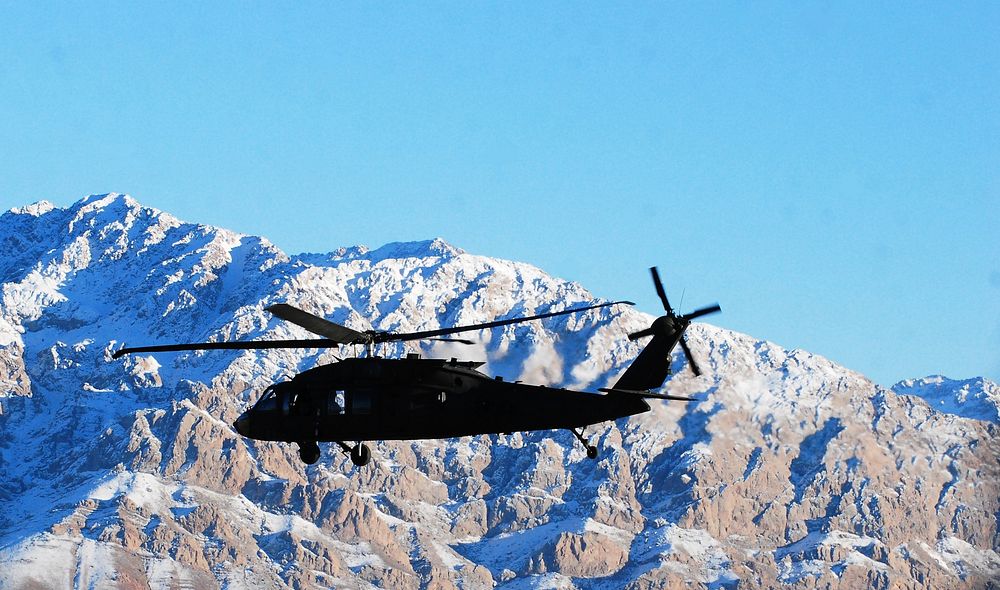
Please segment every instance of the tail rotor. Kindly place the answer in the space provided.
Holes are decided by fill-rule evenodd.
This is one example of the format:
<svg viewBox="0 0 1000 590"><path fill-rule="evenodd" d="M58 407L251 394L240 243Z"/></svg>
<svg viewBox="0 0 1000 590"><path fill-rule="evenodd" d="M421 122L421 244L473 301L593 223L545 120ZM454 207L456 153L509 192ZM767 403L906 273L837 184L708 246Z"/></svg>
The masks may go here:
<svg viewBox="0 0 1000 590"><path fill-rule="evenodd" d="M663 305L666 314L656 319L649 328L629 334L628 339L634 341L649 336L661 336L669 342L667 349L668 355L674 344L679 344L692 370L697 377L702 374L692 354L684 333L694 319L721 311L721 306L717 303L696 310L688 314L678 315L671 306L656 267L651 267L650 270L656 291Z"/></svg>

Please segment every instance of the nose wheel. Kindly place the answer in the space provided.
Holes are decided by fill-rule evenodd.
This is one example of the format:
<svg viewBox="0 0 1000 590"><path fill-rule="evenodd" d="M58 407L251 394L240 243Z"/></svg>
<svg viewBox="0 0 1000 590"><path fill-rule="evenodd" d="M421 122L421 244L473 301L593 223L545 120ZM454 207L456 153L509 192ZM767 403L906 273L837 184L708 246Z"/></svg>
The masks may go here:
<svg viewBox="0 0 1000 590"><path fill-rule="evenodd" d="M337 443L345 453L349 454L351 460L354 465L359 467L367 465L371 459L371 453L370 449L366 444L359 442L355 445L353 447L341 441L337 441Z"/></svg>

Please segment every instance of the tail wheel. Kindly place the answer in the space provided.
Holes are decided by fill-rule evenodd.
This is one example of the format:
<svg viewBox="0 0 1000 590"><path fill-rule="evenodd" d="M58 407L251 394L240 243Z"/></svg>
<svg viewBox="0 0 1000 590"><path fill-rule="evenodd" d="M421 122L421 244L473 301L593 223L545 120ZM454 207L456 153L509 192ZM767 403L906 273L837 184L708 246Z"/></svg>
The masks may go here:
<svg viewBox="0 0 1000 590"><path fill-rule="evenodd" d="M598 450L596 446L592 445L587 445L586 447L587 457L590 459L596 459L598 456Z"/></svg>
<svg viewBox="0 0 1000 590"><path fill-rule="evenodd" d="M371 454L369 447L365 443L360 443L351 449L351 460L355 466L365 466L370 462Z"/></svg>

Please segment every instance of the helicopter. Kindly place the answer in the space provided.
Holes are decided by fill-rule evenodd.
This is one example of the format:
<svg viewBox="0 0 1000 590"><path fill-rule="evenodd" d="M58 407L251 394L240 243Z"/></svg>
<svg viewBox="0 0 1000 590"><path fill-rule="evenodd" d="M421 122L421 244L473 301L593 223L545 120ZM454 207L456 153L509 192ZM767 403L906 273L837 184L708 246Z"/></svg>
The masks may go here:
<svg viewBox="0 0 1000 590"><path fill-rule="evenodd" d="M477 370L484 362L420 358L420 354L407 354L405 358L382 358L373 353L375 346L383 343L432 340L472 344L469 340L447 337L457 333L487 329L617 305L635 305L628 301L615 301L476 324L405 333L372 330L357 331L281 302L266 308L271 314L322 337L317 339L211 342L125 347L112 354L115 359L129 353L249 349L326 348L363 344L368 355L338 360L301 372L289 380L267 386L258 401L235 420L232 428L241 435L252 439L297 443L300 460L314 465L322 455L317 442L335 442L357 467L369 464L372 452L364 441L433 439L539 430L565 429L571 431L591 459L597 459L598 449L584 437L587 426L651 410L646 399L696 401L692 398L652 392L661 386L669 373L671 350L679 344L695 376L702 374L683 335L692 320L722 310L717 303L681 316L671 307L655 266L650 269L654 285L666 313L645 329L627 335L630 340L653 337L612 387L599 389L597 393L506 381L500 376L492 378Z"/></svg>

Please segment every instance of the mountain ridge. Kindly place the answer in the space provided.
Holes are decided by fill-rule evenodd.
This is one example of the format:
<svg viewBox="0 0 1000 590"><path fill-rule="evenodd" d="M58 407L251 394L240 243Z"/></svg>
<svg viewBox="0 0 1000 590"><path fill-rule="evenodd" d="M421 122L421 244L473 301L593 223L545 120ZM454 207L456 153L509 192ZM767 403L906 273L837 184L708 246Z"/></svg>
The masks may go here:
<svg viewBox="0 0 1000 590"><path fill-rule="evenodd" d="M0 511L0 585L166 585L169 580L235 587L579 587L732 587L755 580L762 587L936 586L990 587L999 575L996 423L937 411L920 398L886 389L821 357L704 324L691 326L691 347L708 375L696 379L677 355L665 391L702 400L687 406L656 404L650 413L589 428L603 455L592 463L567 432L376 444L374 468L352 471L341 454L326 444L320 465L303 469L290 445L245 441L228 424L272 380L332 359L333 351L248 351L237 354L140 355L111 362L110 353L128 342L306 336L299 328L276 321L263 310L269 303L288 302L356 329L417 330L529 312L594 299L582 286L552 278L533 266L469 254L439 239L289 256L265 239L183 222L120 194L90 196L66 209L39 203L0 216L0 278L3 284L0 352L2 507ZM481 356L489 372L540 383L594 389L613 380L640 349L623 335L647 326L652 317L624 307L483 332L476 347L421 346L419 352L444 356Z"/></svg>

